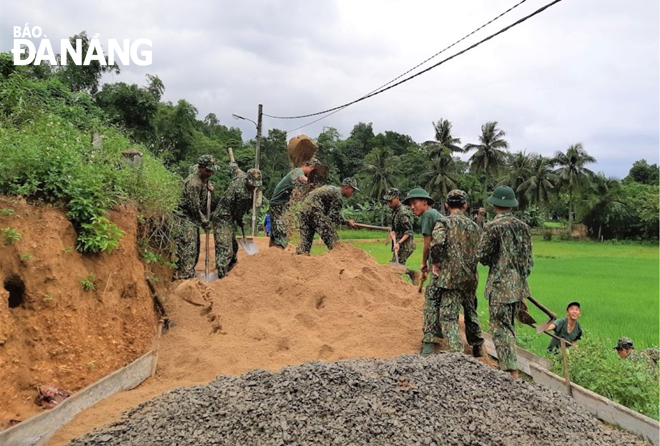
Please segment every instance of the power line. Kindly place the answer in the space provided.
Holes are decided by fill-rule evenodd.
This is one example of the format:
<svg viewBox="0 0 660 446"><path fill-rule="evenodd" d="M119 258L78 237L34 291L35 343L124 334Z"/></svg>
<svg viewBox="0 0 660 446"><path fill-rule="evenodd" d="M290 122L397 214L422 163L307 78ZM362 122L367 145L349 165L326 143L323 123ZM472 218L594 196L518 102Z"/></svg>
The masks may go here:
<svg viewBox="0 0 660 446"><path fill-rule="evenodd" d="M394 82L418 68L434 58L455 46L505 15L513 10L527 1L528 0L522 0L487 22L448 46L398 76L377 88L369 92L366 96L375 92L385 87ZM288 131L287 133L294 131L312 124L328 117L342 109L333 112L324 117L315 120L294 129ZM264 114L267 117L278 119L295 119L292 117L280 117Z"/></svg>
<svg viewBox="0 0 660 446"><path fill-rule="evenodd" d="M554 5L563 0L554 0L530 14L505 27L470 46L417 73L386 87L381 87L364 96L352 101L339 106L318 112L309 114L294 116L282 116L264 115L271 118L278 119L296 119L315 116L322 115L332 112L337 112L349 106L367 99L382 93L411 80L461 55L522 23L539 14ZM304 125L306 126L323 118L321 118ZM395 80L388 82L389 84Z"/></svg>

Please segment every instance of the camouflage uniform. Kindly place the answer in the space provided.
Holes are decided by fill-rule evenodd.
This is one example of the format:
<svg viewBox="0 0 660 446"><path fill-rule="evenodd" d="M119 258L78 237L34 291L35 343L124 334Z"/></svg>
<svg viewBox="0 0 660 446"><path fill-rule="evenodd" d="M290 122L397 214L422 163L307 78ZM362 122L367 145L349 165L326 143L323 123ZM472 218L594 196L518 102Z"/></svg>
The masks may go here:
<svg viewBox="0 0 660 446"><path fill-rule="evenodd" d="M398 254L398 259L399 263L405 265L407 260L414 251L416 247L414 239L414 233L411 218L409 212L400 204L392 210L392 221L391 226L392 230L395 234L397 241L401 239L404 235L408 234L408 238L402 243L400 243ZM399 197L399 191L395 188L389 188L383 200L390 201L395 197ZM396 260L394 253L390 262L395 262Z"/></svg>
<svg viewBox="0 0 660 446"><path fill-rule="evenodd" d="M458 324L460 306L464 308L466 339L472 347L480 346L484 343L476 310L477 302L475 293L478 283L477 263L478 265L477 252L481 232L477 225L460 210L454 210L448 217L440 216L433 231L430 248L431 263L439 269L438 274L433 276L433 285L439 296L432 301L438 303L440 330L448 340L450 351L461 352L463 346ZM467 202L467 194L460 190L451 190L448 195L448 201L462 204ZM425 333L424 343L429 341L431 333Z"/></svg>
<svg viewBox="0 0 660 446"><path fill-rule="evenodd" d="M262 182L260 173L258 169L249 169L247 173L242 171L234 161L230 165L233 178L232 182L222 195L212 215L215 239L215 255L218 278L223 278L237 261L238 245L235 234L236 229L235 224L243 228L243 216L252 209L253 199L253 193L247 188L249 184L257 188L261 187Z"/></svg>
<svg viewBox="0 0 660 446"><path fill-rule="evenodd" d="M498 214L493 220L485 224L479 247L478 256L480 262L489 268L485 295L489 302L490 326L501 370L517 370L515 321L522 302L529 294L527 279L533 266L531 233L528 225L514 217L510 212Z"/></svg>
<svg viewBox="0 0 660 446"><path fill-rule="evenodd" d="M179 213L182 217L178 221L173 230L173 238L176 249L176 267L174 273L175 279L187 279L195 277L195 269L199 256L200 250L199 227L210 228L210 224L206 216L207 192L212 183L203 181L196 164L189 176L183 181L183 193L178 208ZM198 159L198 164L211 170L216 170L215 159L209 155L203 155Z"/></svg>
<svg viewBox="0 0 660 446"><path fill-rule="evenodd" d="M297 249L297 254L308 254L310 253L315 233L318 233L329 250L332 250L335 244L338 240L338 236L336 227L342 224L346 224L346 220L341 216L342 204L342 197L341 188L334 186L323 186L309 193L302 202L302 208L300 216L300 231L301 239L300 244Z"/></svg>
<svg viewBox="0 0 660 446"><path fill-rule="evenodd" d="M285 219L285 214L289 206L289 201L294 188L302 184L297 179L305 175L301 168L295 168L286 175L278 184L275 188L270 203L271 227L271 232L270 239L276 245L285 248L288 244L287 229ZM309 162L314 165L319 164L318 160L315 158Z"/></svg>

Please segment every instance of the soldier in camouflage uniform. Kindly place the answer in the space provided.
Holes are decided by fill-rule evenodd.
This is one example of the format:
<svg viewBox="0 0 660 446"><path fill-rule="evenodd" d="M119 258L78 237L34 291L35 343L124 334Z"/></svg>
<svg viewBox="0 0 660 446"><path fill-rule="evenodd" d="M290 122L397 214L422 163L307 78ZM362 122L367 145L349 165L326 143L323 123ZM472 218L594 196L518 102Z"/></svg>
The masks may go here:
<svg viewBox="0 0 660 446"><path fill-rule="evenodd" d="M206 215L207 191L214 191L209 179L218 168L213 157L209 155L204 155L199 157L196 167L184 181L183 186L183 193L178 207L179 213L183 216L179 220L179 224L174 227L173 237L176 248L176 268L174 272L174 279L187 279L195 277L195 269L200 251L199 228L210 229L211 225Z"/></svg>
<svg viewBox="0 0 660 446"><path fill-rule="evenodd" d="M414 235L411 217L407 210L402 205L400 201L400 193L398 189L392 187L388 189L383 199L391 209L392 215L391 232L395 234L396 241L392 249L398 253L398 260L400 264L405 265L407 260L414 251L416 247L414 239ZM391 262L395 262L395 257L393 254Z"/></svg>
<svg viewBox="0 0 660 446"><path fill-rule="evenodd" d="M477 253L481 232L477 224L466 215L468 194L458 189L449 192L445 206L450 216L440 216L433 231L430 249L431 262L433 266L433 279L440 295L434 302L439 302L439 318L441 331L448 340L450 351L459 352L463 349L458 322L460 307L464 309L465 330L468 343L473 347L473 356L478 357L483 356L482 346L484 342L476 309L477 299L475 294L478 283Z"/></svg>
<svg viewBox="0 0 660 446"><path fill-rule="evenodd" d="M287 230L284 216L289 206L289 202L293 189L298 185L302 185L308 183L308 177L315 167L321 163L314 157L312 160L306 163L301 167L291 170L276 186L270 201L271 231L269 246L276 246L284 249L288 245Z"/></svg>
<svg viewBox="0 0 660 446"><path fill-rule="evenodd" d="M301 240L296 253L309 255L315 233L318 233L328 249L332 250L338 239L337 226L344 224L353 227L354 221L345 219L341 216L342 204L342 197L351 197L355 191L359 191L356 180L352 178L345 178L340 187L332 186L323 186L310 192L303 200L300 216L300 232Z"/></svg>
<svg viewBox="0 0 660 446"><path fill-rule="evenodd" d="M493 205L497 217L485 225L479 247L478 257L480 262L489 268L485 295L489 302L490 326L498 357L500 369L510 372L514 379L518 377L516 347L515 321L524 299L530 294L527 278L533 266L531 234L528 225L514 217L511 212L512 208L518 205L513 189L506 186L498 186L487 201Z"/></svg>
<svg viewBox="0 0 660 446"><path fill-rule="evenodd" d="M238 244L235 236L236 224L244 230L243 219L244 215L252 209L254 190L262 186L262 178L259 170L253 168L244 173L235 162L231 162L230 167L232 172L233 180L227 189L222 195L212 215L214 225L216 265L219 279L223 278L236 263L237 259Z"/></svg>
<svg viewBox="0 0 660 446"><path fill-rule="evenodd" d="M660 358L660 349L657 347L648 348L638 352L634 347L633 340L625 336L618 339L617 345L614 348L619 356L623 359L638 363L646 363L651 371L657 374L660 372L658 365Z"/></svg>

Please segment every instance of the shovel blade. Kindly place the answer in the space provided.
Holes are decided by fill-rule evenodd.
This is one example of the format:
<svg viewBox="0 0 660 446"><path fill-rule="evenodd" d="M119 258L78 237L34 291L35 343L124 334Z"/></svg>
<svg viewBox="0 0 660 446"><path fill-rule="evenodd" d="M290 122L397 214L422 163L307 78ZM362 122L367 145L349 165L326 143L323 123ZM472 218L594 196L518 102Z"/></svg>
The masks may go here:
<svg viewBox="0 0 660 446"><path fill-rule="evenodd" d="M249 238L241 238L237 240L238 243L241 247L248 255L252 255L256 254L259 250L257 245L255 244L253 239Z"/></svg>
<svg viewBox="0 0 660 446"><path fill-rule="evenodd" d="M554 322L552 321L548 321L543 324L539 325L536 329L536 333L539 334L543 332L547 331L548 327Z"/></svg>
<svg viewBox="0 0 660 446"><path fill-rule="evenodd" d="M196 278L201 281L204 282L209 283L214 281L218 279L217 271L213 271L209 272L208 277L208 279L205 272L203 271L196 271Z"/></svg>
<svg viewBox="0 0 660 446"><path fill-rule="evenodd" d="M406 266L396 262L390 262L388 265L393 269L398 272L402 272L402 273L407 271L407 267Z"/></svg>

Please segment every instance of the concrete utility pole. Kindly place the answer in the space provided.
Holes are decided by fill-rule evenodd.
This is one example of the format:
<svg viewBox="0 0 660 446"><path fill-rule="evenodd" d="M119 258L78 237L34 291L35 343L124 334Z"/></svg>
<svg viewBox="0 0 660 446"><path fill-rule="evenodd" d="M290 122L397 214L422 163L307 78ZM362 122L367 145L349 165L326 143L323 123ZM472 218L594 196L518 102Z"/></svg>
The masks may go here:
<svg viewBox="0 0 660 446"><path fill-rule="evenodd" d="M262 131L262 127L263 107L261 103L258 107L257 134L256 139L255 169L259 169L260 163L260 150ZM253 193L252 223L252 237L255 237L257 230L257 189L255 189ZM260 195L263 191L259 191Z"/></svg>

